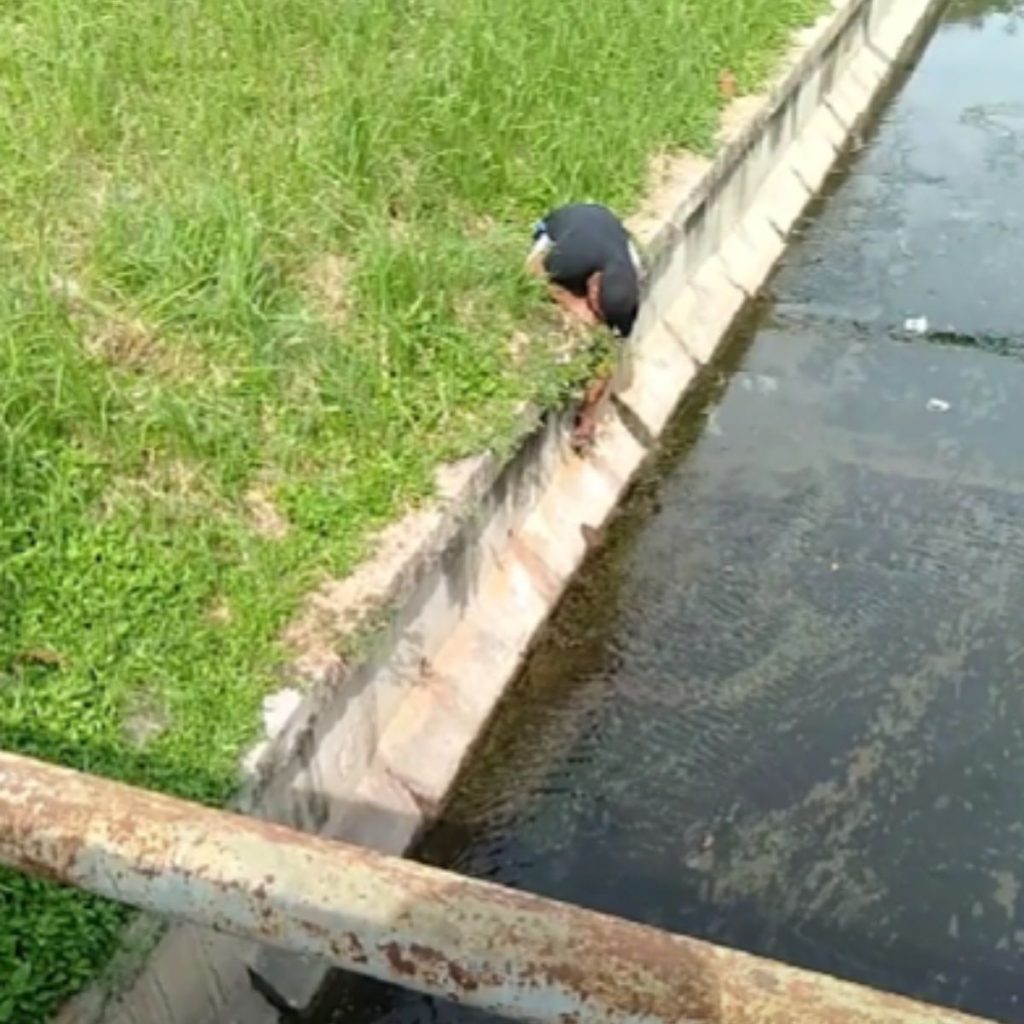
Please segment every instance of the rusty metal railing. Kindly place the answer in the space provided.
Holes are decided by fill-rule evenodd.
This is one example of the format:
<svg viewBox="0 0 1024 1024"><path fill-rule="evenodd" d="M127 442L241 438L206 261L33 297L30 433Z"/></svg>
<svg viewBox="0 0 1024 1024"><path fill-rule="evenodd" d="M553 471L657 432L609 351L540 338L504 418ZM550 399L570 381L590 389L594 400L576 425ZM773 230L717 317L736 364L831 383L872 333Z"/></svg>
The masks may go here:
<svg viewBox="0 0 1024 1024"><path fill-rule="evenodd" d="M0 754L0 863L154 912L328 960L355 972L526 1021L581 1024L968 1024L968 1017L705 943L343 844L326 841L263 822L207 808L9 754Z"/></svg>

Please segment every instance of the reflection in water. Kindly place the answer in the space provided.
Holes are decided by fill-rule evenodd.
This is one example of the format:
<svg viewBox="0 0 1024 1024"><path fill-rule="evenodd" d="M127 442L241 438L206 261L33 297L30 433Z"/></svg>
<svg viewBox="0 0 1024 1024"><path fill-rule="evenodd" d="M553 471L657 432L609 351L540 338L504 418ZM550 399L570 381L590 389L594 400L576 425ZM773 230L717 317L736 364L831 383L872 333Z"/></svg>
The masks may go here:
<svg viewBox="0 0 1024 1024"><path fill-rule="evenodd" d="M1024 2L1020 0L954 0L946 16L946 21L952 23L965 23L978 30L982 30L990 26L990 17L997 14L1018 16L1005 20L1003 27L1006 31L1015 31L1019 24L1019 20L1024 14Z"/></svg>
<svg viewBox="0 0 1024 1024"><path fill-rule="evenodd" d="M806 225L764 305L682 416L666 454L549 628L447 814L422 846L421 857L459 870L1005 1020L1024 1024L1024 813L1024 632L1024 289L1013 277L1024 264L1024 34L1016 35L1021 3L956 3L915 75L825 206ZM346 984L334 994L331 1021L483 1021L483 1016L378 986Z"/></svg>

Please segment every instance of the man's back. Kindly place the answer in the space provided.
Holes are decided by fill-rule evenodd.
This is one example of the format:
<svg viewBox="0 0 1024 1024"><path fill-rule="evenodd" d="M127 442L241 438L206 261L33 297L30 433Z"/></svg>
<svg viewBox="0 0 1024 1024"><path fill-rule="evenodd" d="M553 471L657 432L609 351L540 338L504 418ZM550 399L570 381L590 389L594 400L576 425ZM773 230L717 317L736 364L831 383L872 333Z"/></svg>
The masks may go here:
<svg viewBox="0 0 1024 1024"><path fill-rule="evenodd" d="M587 280L592 274L605 271L609 265L620 263L632 264L630 238L624 227L611 211L601 205L580 203L563 206L551 212L544 220L544 228L553 245L545 261L545 266L552 279L577 294L584 294Z"/></svg>

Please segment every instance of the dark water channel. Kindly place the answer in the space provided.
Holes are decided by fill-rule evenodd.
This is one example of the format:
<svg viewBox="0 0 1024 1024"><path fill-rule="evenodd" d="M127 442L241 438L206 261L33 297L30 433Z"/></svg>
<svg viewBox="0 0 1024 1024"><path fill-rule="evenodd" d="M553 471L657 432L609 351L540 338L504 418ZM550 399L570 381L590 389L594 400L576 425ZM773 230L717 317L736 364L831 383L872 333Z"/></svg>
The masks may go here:
<svg viewBox="0 0 1024 1024"><path fill-rule="evenodd" d="M550 626L445 815L418 852L428 862L1007 1021L1024 1020L1024 2L954 4L913 73L803 229L766 295L680 416L658 465L640 487ZM486 1017L378 985L340 987L327 1021L483 1021Z"/></svg>

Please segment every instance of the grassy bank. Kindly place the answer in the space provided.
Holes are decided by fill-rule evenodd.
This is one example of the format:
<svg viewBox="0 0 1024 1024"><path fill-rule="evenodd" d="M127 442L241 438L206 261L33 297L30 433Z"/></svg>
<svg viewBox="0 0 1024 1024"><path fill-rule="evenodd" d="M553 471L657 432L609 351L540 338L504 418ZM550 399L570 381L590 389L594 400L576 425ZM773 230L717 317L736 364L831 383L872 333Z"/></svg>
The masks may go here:
<svg viewBox="0 0 1024 1024"><path fill-rule="evenodd" d="M709 145L719 108L718 75L729 69L743 88L758 82L790 31L820 6L817 0L621 0L611 3L487 0L132 0L9 0L0 7L0 612L0 746L207 801L225 801L281 653L275 641L303 591L324 574L343 574L364 552L371 531L427 491L437 461L509 438L522 399L551 399L566 378L541 344L518 365L510 357L508 339L523 326L542 338L547 312L519 271L531 221L555 201L590 196L627 210L640 193L649 156L660 149ZM38 1024L105 961L116 938L120 910L52 887L0 873L0 1023Z"/></svg>

